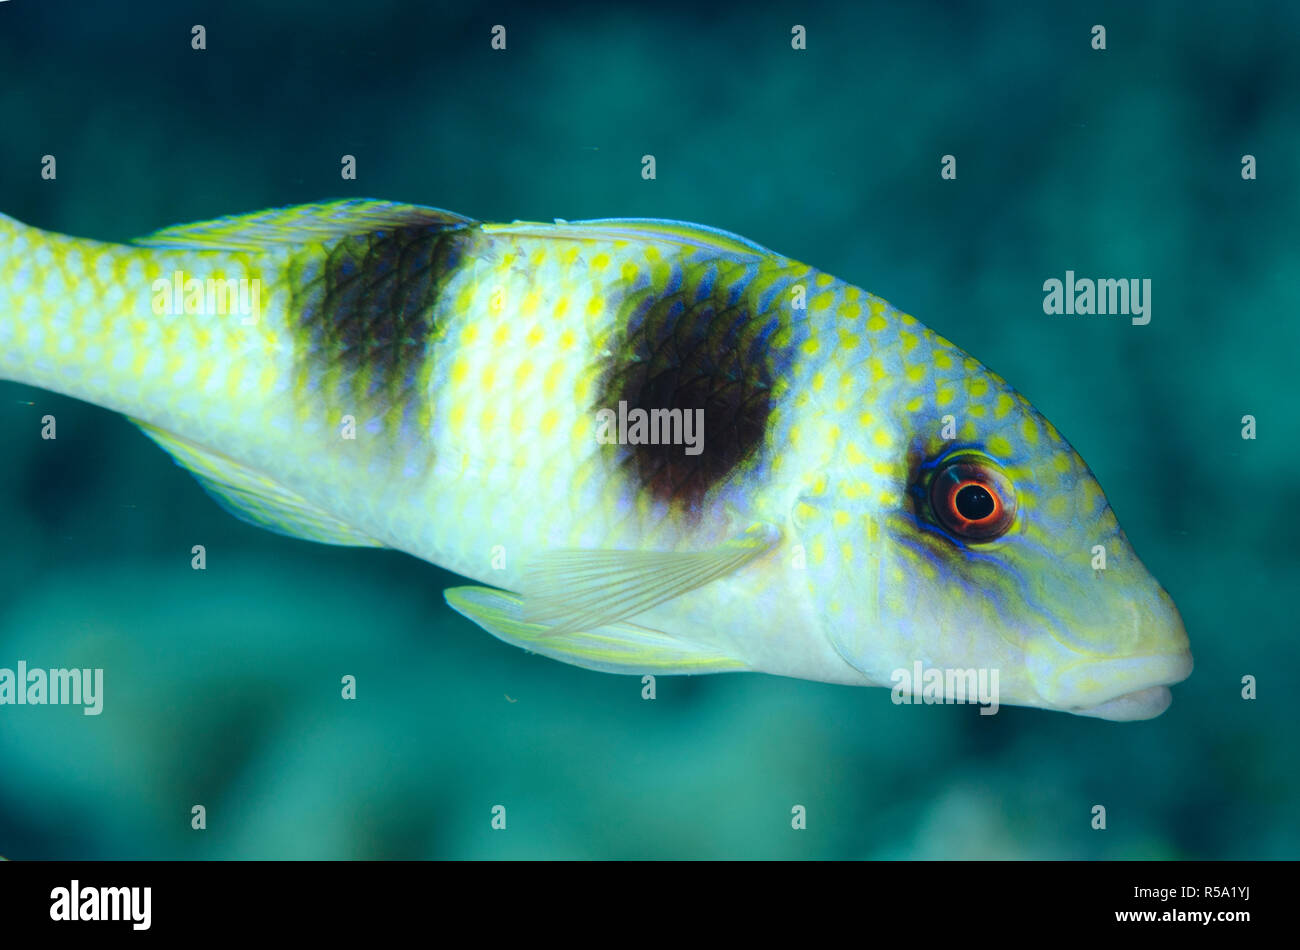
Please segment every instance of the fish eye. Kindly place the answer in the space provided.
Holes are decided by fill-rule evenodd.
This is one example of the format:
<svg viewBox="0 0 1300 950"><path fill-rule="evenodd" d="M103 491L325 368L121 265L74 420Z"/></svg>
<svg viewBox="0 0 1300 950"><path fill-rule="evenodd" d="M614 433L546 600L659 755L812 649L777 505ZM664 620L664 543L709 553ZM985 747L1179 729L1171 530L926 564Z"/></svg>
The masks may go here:
<svg viewBox="0 0 1300 950"><path fill-rule="evenodd" d="M961 455L941 463L933 476L930 487L930 504L936 518L943 528L959 539L976 542L993 540L1005 534L1014 522L1016 510L1016 495L1010 480L991 460L979 456Z"/></svg>

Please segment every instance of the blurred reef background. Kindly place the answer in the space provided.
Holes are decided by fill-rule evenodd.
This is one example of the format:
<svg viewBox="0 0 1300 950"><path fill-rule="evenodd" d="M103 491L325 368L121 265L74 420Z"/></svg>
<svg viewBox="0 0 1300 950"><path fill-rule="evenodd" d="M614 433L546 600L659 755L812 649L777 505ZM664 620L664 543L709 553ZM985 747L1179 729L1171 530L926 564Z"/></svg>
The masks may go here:
<svg viewBox="0 0 1300 950"><path fill-rule="evenodd" d="M456 577L399 553L317 546L265 533L225 515L178 466L118 415L29 387L0 383L0 663L105 668L104 714L86 718L77 707L0 707L0 855L24 858L1288 858L1300 857L1296 587L1300 214L1300 6L1287 3L908 3L575 5L560 13L524 3L159 1L126 4L17 0L0 5L0 211L45 229L122 242L166 225L324 198L366 196L435 205L484 220L645 216L684 219L730 230L883 295L1002 374L1058 426L1094 469L1139 555L1181 606L1198 667L1161 718L1126 725L1012 707L985 718L970 707L893 707L888 693L754 675L659 679L657 700L642 701L638 679L585 672L505 646L448 610L440 594ZM1078 275L1152 278L1152 321L1043 315L1043 281ZM57 441L38 438L43 414L58 417ZM808 830L790 830L791 805L807 806ZM340 700L342 675L358 677L357 701ZM957 156L957 180L940 180L941 155ZM207 571L190 570L193 544L207 545ZM1259 180L1241 180L1242 155L1257 156ZM342 155L357 156L358 181L339 177ZM193 804L207 806L208 830L190 830ZM1090 829L1092 805L1107 806L1108 830ZM508 830L490 830L493 805L507 806ZM1242 415L1258 417L1258 440L1242 441ZM1259 677L1259 699L1242 701L1240 680ZM44 154L57 156L57 181L39 177ZM490 49L492 25L507 27L507 50ZM207 50L191 50L192 25L207 27ZM792 25L807 27L807 50L791 49ZM656 156L657 180L641 179L643 154ZM1107 27L1107 50L1090 47L1095 23Z"/></svg>

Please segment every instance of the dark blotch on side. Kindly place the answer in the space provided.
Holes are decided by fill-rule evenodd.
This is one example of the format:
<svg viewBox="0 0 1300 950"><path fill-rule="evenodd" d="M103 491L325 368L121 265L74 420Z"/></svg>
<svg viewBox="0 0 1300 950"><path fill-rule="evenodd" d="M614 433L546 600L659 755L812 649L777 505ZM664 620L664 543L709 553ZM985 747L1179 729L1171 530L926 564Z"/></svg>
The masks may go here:
<svg viewBox="0 0 1300 950"><path fill-rule="evenodd" d="M789 360L773 343L780 320L776 309L760 310L750 286L750 269L725 259L688 266L681 282L666 292L649 288L631 292L622 305L627 334L606 373L597 406L617 411L621 400L630 410L682 410L684 414L704 410L702 453L690 456L681 444L642 444L617 447L622 463L631 470L639 486L654 498L697 513L706 493L759 456L772 407L772 384Z"/></svg>
<svg viewBox="0 0 1300 950"><path fill-rule="evenodd" d="M436 334L436 305L444 285L462 259L471 231L465 227L421 224L350 235L328 246L325 260L306 261L295 268L291 284L291 309L305 338L308 372L314 381L335 376L338 387L326 397L361 400L380 412L394 406L420 378L432 335Z"/></svg>

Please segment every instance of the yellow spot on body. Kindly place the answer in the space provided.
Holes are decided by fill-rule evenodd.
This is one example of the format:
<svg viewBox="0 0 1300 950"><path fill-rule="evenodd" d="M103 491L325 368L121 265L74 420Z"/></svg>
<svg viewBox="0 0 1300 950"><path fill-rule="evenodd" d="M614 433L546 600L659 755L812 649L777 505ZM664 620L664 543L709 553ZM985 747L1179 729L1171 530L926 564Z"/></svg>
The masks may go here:
<svg viewBox="0 0 1300 950"><path fill-rule="evenodd" d="M927 368L922 364L915 364L908 367L905 374L906 378L909 382L914 384L919 383L925 378Z"/></svg>
<svg viewBox="0 0 1300 950"><path fill-rule="evenodd" d="M877 428L873 433L872 440L878 447L888 449L892 447L892 439L888 431L883 428Z"/></svg>
<svg viewBox="0 0 1300 950"><path fill-rule="evenodd" d="M533 317L537 315L541 300L541 290L536 288L526 294L521 304L521 308L522 314L526 317Z"/></svg>
<svg viewBox="0 0 1300 950"><path fill-rule="evenodd" d="M498 326L493 335L493 346L499 348L503 348L507 344L509 336L509 327L507 323L503 323Z"/></svg>
<svg viewBox="0 0 1300 950"><path fill-rule="evenodd" d="M952 368L953 363L951 355L946 351L942 349L938 349L935 353L933 359L935 366L940 369L948 369Z"/></svg>
<svg viewBox="0 0 1300 950"><path fill-rule="evenodd" d="M1053 459L1053 465L1056 471L1063 474L1069 471L1071 467L1071 459L1066 453L1057 453Z"/></svg>
<svg viewBox="0 0 1300 950"><path fill-rule="evenodd" d="M602 270L608 266L610 262L610 256L606 253L601 252L593 256L590 262L590 267L594 270Z"/></svg>
<svg viewBox="0 0 1300 950"><path fill-rule="evenodd" d="M866 322L866 326L869 332L877 333L883 330L887 327L887 321L881 316L873 313Z"/></svg>
<svg viewBox="0 0 1300 950"><path fill-rule="evenodd" d="M554 362L547 372L543 384L543 390L545 395L549 397L554 396L560 379L564 371L565 367L562 362Z"/></svg>
<svg viewBox="0 0 1300 950"><path fill-rule="evenodd" d="M1103 497L1096 484L1091 480L1087 480L1082 485L1081 512L1086 515L1091 515L1095 510L1103 501Z"/></svg>
<svg viewBox="0 0 1300 950"><path fill-rule="evenodd" d="M800 349L803 354L810 356L814 356L819 352L820 346L816 337L810 337L801 345Z"/></svg>
<svg viewBox="0 0 1300 950"><path fill-rule="evenodd" d="M463 357L457 357L453 363L450 375L451 382L455 385L460 385L464 383L467 378L469 369L468 361Z"/></svg>
<svg viewBox="0 0 1300 950"><path fill-rule="evenodd" d="M819 294L810 302L813 310L825 310L830 308L833 304L835 300L835 295L831 292L827 291Z"/></svg>
<svg viewBox="0 0 1300 950"><path fill-rule="evenodd" d="M997 398L994 409L995 418L1000 420L1006 416L1013 408L1014 402L1007 393L1000 393Z"/></svg>
<svg viewBox="0 0 1300 950"><path fill-rule="evenodd" d="M1013 453L1013 449L1009 441L1004 437L1000 435L994 435L987 442L988 451L995 457L1002 459L1008 459Z"/></svg>
<svg viewBox="0 0 1300 950"><path fill-rule="evenodd" d="M849 464L855 466L862 465L867 462L867 458L859 448L856 443L850 442L845 448L845 457Z"/></svg>
<svg viewBox="0 0 1300 950"><path fill-rule="evenodd" d="M971 397L982 397L988 392L989 386L987 379L981 376L977 376L969 378L968 391Z"/></svg>
<svg viewBox="0 0 1300 950"><path fill-rule="evenodd" d="M849 514L842 510L838 509L834 511L832 518L833 524L838 528L844 528L848 526L851 520Z"/></svg>
<svg viewBox="0 0 1300 950"><path fill-rule="evenodd" d="M558 423L559 417L558 412L553 409L549 409L543 414L540 424L540 431L543 436L549 436L554 430Z"/></svg>
<svg viewBox="0 0 1300 950"><path fill-rule="evenodd" d="M1021 428L1022 434L1027 444L1032 446L1037 444L1039 435L1038 427L1031 416L1026 416L1022 419Z"/></svg>
<svg viewBox="0 0 1300 950"><path fill-rule="evenodd" d="M924 402L924 397L917 396L907 402L905 406L906 410L911 413L917 413L923 408Z"/></svg>

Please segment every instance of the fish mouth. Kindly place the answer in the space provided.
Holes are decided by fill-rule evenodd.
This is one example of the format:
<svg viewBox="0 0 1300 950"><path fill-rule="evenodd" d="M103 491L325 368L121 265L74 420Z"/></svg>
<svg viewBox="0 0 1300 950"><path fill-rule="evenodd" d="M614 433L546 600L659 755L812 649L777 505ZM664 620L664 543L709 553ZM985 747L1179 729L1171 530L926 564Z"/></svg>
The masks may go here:
<svg viewBox="0 0 1300 950"><path fill-rule="evenodd" d="M1193 669L1193 659L1188 650L1178 652L1126 657L1078 664L1059 673L1051 699L1053 705L1074 714L1117 721L1143 720L1160 716L1173 700L1168 686L1185 680Z"/></svg>
<svg viewBox="0 0 1300 950"><path fill-rule="evenodd" d="M1113 721L1134 721L1154 718L1162 714L1172 702L1172 694L1167 686L1154 686L1117 697L1094 706L1068 710L1077 715L1105 719Z"/></svg>

